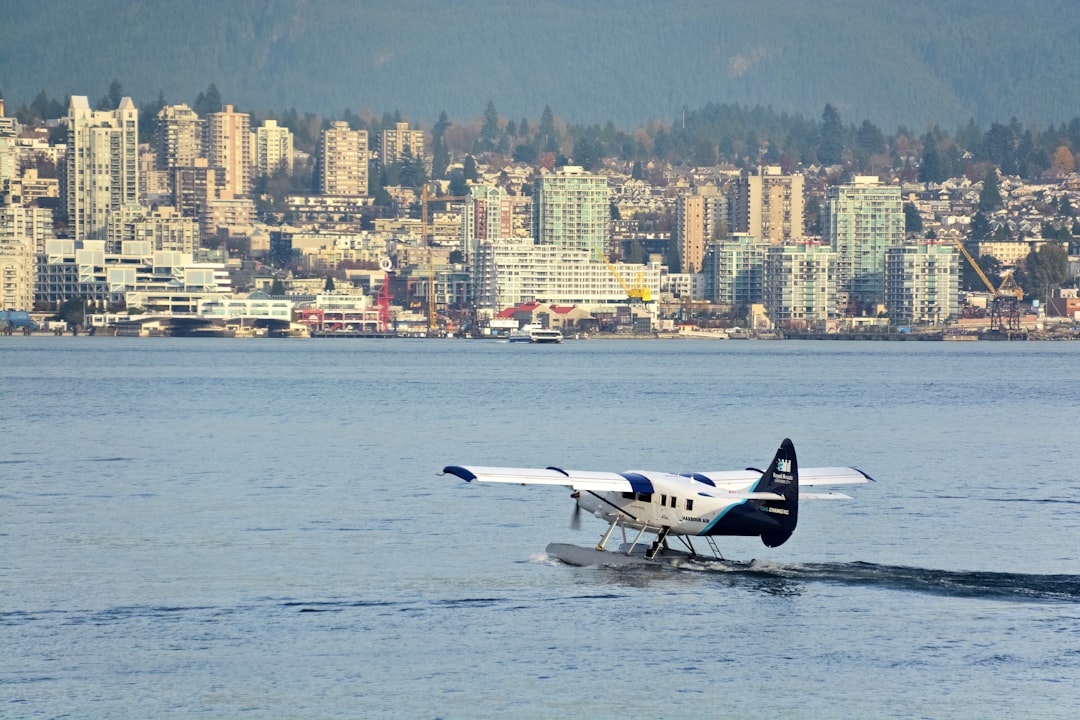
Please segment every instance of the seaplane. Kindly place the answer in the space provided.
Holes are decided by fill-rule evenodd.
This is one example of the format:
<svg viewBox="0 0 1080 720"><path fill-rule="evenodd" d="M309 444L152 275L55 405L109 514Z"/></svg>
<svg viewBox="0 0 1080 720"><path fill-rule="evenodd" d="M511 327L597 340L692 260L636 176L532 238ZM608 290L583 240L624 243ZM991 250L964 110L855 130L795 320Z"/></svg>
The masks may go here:
<svg viewBox="0 0 1080 720"><path fill-rule="evenodd" d="M766 547L775 548L785 543L796 529L800 500L851 500L851 496L838 492L802 492L802 487L864 484L873 479L857 467L825 467L799 468L792 440L784 439L770 464L763 470L751 467L743 470L675 473L648 471L603 472L568 470L559 467L521 468L453 465L444 467L442 474L473 482L566 486L575 502L572 526L577 527L582 510L610 523L594 549L554 542L547 546L547 554L571 565L618 565L644 563L657 564L688 559L724 560L715 540L721 536L758 536ZM622 542L615 551L607 548L617 528L622 531ZM702 538L710 550L699 554L691 538ZM669 539L676 539L683 548L672 547Z"/></svg>

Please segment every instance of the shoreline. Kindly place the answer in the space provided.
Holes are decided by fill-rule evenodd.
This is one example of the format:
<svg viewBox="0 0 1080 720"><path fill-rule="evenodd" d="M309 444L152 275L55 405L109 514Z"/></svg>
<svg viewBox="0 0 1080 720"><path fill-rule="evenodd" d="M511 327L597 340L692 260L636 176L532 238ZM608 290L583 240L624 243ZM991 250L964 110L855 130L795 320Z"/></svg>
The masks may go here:
<svg viewBox="0 0 1080 720"><path fill-rule="evenodd" d="M581 337L568 336L565 342L574 342L594 340L681 341L727 342L754 341L846 341L873 342L1041 342L1080 341L1080 329L1061 332L1029 331L952 334L944 332L923 333L770 333L754 336L727 337L716 333L599 333ZM56 333L51 331L21 332L0 335L0 343L8 338L69 337L100 338L131 337L148 338L181 338L202 337L245 340L257 339L336 339L371 340L401 339L414 340L464 340L498 342L502 338L486 337L429 337L410 335L373 335L354 334L307 336L269 336L198 334L187 335L157 334L140 336L119 334L103 330L98 332Z"/></svg>

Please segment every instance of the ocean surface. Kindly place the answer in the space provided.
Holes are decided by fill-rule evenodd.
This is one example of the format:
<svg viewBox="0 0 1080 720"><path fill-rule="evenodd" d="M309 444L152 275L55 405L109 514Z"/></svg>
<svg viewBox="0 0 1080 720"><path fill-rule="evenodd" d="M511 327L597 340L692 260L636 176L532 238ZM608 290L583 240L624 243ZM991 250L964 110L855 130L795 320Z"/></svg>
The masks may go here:
<svg viewBox="0 0 1080 720"><path fill-rule="evenodd" d="M550 347L453 340L254 340L0 337L0 717L9 718L778 718L1074 718L1080 715L1080 343L931 343L696 341L576 341ZM681 567L573 568L544 555L549 541L595 545L606 525L589 516L574 531L567 489L469 484L438 472L449 464L689 471L762 466L786 436L793 440L802 466L857 465L877 481L852 488L853 501L804 503L792 540L773 550L750 538L720 539L725 556L751 564L699 563Z"/></svg>

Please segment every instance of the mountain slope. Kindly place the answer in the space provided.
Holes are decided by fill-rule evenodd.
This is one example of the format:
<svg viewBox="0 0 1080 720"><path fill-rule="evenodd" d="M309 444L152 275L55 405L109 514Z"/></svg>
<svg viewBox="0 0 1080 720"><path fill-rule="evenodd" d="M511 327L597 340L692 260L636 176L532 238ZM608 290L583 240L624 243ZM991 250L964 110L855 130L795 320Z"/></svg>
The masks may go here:
<svg viewBox="0 0 1080 720"><path fill-rule="evenodd" d="M281 0L177 3L160 0L93 0L28 3L0 0L0 89L12 103L27 102L40 90L59 97L69 94L103 95L114 77L141 103L163 93L172 102L190 101L211 82L216 83L226 101L245 109L297 109L337 115L345 109L398 110L412 119L431 122L443 108L454 118L477 117L490 98L503 116L536 118L546 105L572 122L614 122L624 125L675 117L681 109L713 102L760 104L816 117L831 102L849 123L867 118L886 127L1002 121L1016 115L1022 122L1055 123L1076 115L1080 99L1080 6L1067 0L875 3L828 0L812 2L658 2L582 3L569 0L508 0L501 3L367 0Z"/></svg>

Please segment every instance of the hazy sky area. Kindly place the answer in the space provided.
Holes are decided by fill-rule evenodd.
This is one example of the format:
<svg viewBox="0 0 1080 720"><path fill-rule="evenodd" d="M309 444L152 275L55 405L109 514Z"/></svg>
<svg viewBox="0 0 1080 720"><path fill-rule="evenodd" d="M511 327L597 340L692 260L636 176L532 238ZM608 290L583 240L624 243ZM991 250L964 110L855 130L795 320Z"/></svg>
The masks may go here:
<svg viewBox="0 0 1080 720"><path fill-rule="evenodd" d="M1080 4L1073 0L871 3L844 0L724 2L693 0L678 2L473 1L299 0L176 3L172 0L62 0L40 3L0 0L0 90L11 105L30 101L41 90L62 100L69 93L102 97L115 78L138 104L153 101L161 91L169 102L189 102L212 82L239 109L280 111L290 107L338 117L344 110L398 111L415 122L430 124L443 109L453 118L478 118L490 99L504 118L538 118L546 105L573 124L614 122L621 127L676 118L684 106L693 109L709 103L759 104L817 119L826 103L833 104L847 123L870 119L888 129L903 124L920 129L936 123L951 129L973 119L983 125L1012 118L1037 126L1067 121L1080 111Z"/></svg>

